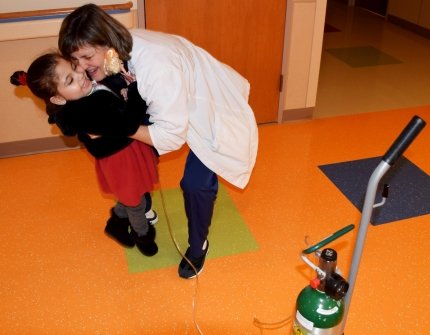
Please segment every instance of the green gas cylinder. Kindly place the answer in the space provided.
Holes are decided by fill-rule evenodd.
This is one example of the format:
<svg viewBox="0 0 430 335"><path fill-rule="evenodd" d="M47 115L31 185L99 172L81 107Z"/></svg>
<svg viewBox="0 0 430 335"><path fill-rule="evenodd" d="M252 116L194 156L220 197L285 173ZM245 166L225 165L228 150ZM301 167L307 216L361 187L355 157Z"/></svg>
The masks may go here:
<svg viewBox="0 0 430 335"><path fill-rule="evenodd" d="M318 243L302 251L302 259L312 268L316 271L317 277L310 281L310 285L306 286L300 293L296 301L296 309L295 318L293 324L292 335L341 335L342 329L342 321L345 307L343 299L348 291L349 284L339 273L337 266L337 254L336 250L329 248L323 249L320 253L319 249L329 243L353 229L354 225L349 225L336 232ZM312 263L306 256L313 253L319 258L318 266Z"/></svg>
<svg viewBox="0 0 430 335"><path fill-rule="evenodd" d="M297 299L296 304L297 309L293 326L293 335L340 335L339 333L344 310L344 304L343 299L334 299L323 292L309 285L302 290Z"/></svg>

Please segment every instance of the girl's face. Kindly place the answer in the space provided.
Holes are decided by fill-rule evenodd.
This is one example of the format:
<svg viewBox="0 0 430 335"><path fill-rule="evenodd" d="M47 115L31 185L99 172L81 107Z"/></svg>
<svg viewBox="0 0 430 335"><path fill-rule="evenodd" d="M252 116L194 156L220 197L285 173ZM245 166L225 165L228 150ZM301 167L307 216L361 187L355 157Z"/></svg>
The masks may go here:
<svg viewBox="0 0 430 335"><path fill-rule="evenodd" d="M86 96L91 92L92 88L92 83L84 72L79 73L73 69L72 64L64 59L60 59L58 63L55 71L57 76L57 90L58 94L57 97L59 96L63 98L67 101L79 99Z"/></svg>
<svg viewBox="0 0 430 335"><path fill-rule="evenodd" d="M104 69L104 61L106 53L109 48L106 46L98 46L86 45L71 54L72 61L76 67L78 71L81 70L86 71L89 76L94 80L99 81L103 80L106 76Z"/></svg>

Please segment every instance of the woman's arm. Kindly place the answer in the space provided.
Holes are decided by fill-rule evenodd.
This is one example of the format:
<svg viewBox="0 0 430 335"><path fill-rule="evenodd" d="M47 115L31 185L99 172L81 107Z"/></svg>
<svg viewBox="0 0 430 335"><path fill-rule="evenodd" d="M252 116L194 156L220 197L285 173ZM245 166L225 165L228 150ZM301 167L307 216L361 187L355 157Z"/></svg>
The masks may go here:
<svg viewBox="0 0 430 335"><path fill-rule="evenodd" d="M139 127L137 131L134 135L130 136L130 138L140 141L149 145L153 146L153 143L149 133L148 126L143 126L143 125Z"/></svg>

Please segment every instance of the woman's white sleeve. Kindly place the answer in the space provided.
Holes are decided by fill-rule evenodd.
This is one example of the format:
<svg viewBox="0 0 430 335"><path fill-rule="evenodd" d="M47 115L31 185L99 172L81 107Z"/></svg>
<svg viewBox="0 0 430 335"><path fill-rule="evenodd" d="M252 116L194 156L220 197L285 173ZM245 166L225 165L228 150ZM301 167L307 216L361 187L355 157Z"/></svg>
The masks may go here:
<svg viewBox="0 0 430 335"><path fill-rule="evenodd" d="M188 91L184 76L180 70L170 68L157 73L151 81L147 80L140 80L141 78L137 78L139 91L141 95L146 101L149 106L147 112L150 116L149 120L152 124L148 128L152 142L160 155L172 151L177 150L185 143L187 131L189 115L188 107Z"/></svg>

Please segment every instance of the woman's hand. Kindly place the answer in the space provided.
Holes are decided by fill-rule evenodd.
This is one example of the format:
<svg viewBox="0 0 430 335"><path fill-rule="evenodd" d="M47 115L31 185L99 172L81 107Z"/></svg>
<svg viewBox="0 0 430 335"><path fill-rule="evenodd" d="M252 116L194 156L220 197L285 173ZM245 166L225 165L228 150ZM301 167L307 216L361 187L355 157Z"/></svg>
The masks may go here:
<svg viewBox="0 0 430 335"><path fill-rule="evenodd" d="M130 136L130 138L140 141L149 145L153 146L153 143L149 133L148 127L142 125L141 127L140 125L137 131L134 135Z"/></svg>

